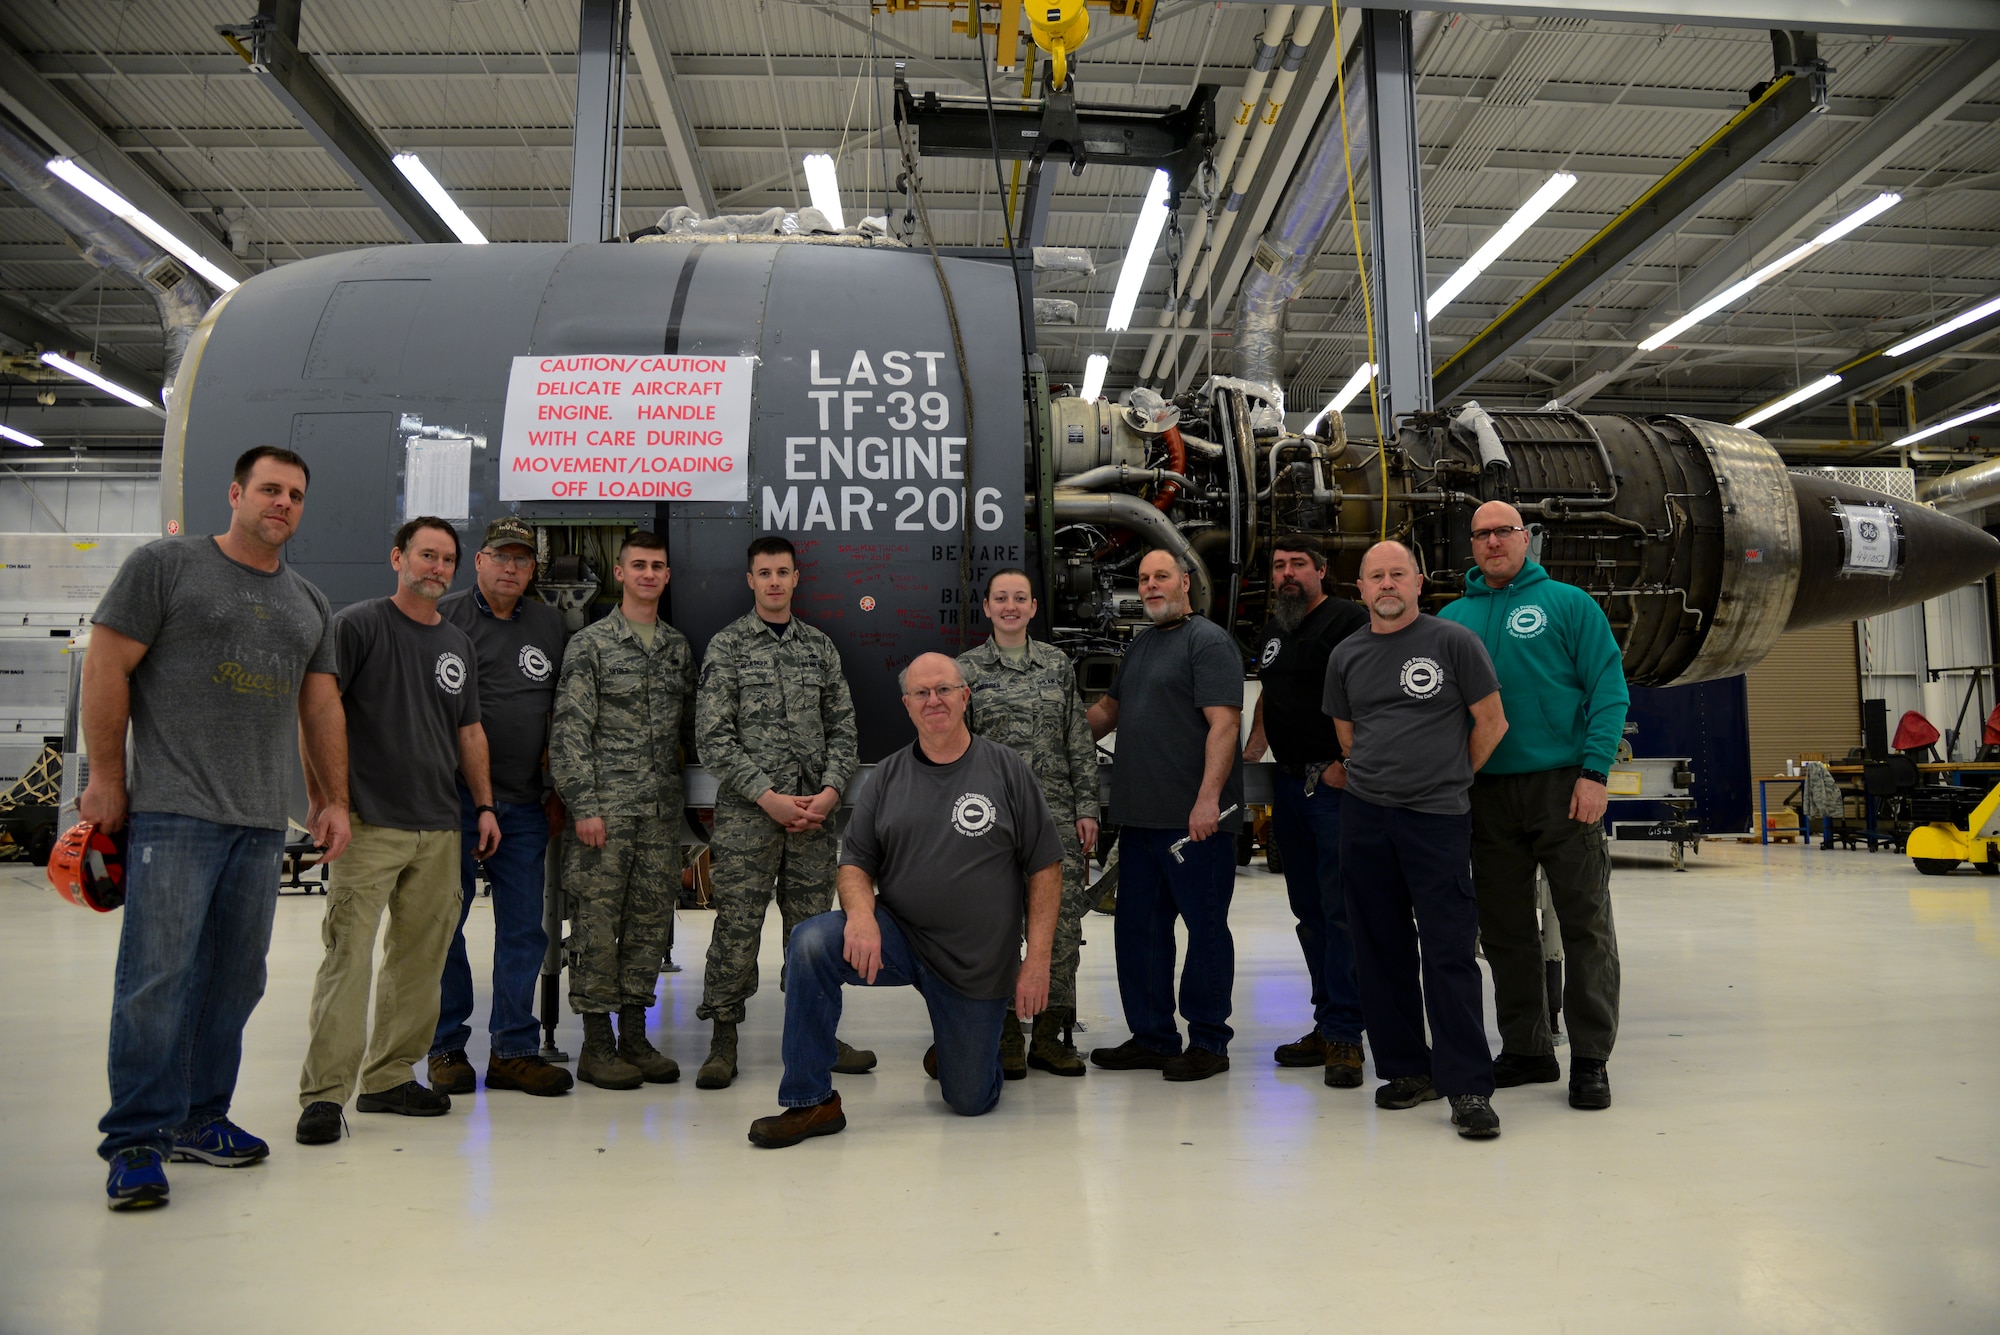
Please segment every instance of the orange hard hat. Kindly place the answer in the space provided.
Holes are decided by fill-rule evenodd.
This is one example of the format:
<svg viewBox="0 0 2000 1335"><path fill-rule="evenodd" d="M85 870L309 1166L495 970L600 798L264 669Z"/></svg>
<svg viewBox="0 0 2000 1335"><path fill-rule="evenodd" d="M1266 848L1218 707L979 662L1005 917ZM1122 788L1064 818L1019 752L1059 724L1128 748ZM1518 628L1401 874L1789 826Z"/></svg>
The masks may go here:
<svg viewBox="0 0 2000 1335"><path fill-rule="evenodd" d="M121 907L126 899L123 864L125 840L124 833L110 834L101 833L94 823L85 821L74 825L57 840L46 867L51 885L70 903L107 913Z"/></svg>

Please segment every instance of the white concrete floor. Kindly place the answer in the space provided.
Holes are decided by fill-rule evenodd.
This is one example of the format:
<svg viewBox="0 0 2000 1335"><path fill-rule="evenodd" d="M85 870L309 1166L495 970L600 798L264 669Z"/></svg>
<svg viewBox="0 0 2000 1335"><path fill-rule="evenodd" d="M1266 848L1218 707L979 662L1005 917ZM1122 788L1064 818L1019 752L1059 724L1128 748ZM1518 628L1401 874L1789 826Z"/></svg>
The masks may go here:
<svg viewBox="0 0 2000 1335"><path fill-rule="evenodd" d="M844 1134L773 1153L746 1144L747 1122L774 1109L780 1009L773 925L736 1087L715 1094L680 1085L545 1100L481 1092L436 1121L350 1115L354 1136L329 1149L294 1145L295 1089L322 899L286 896L278 907L269 993L250 1025L235 1117L275 1146L268 1162L240 1171L175 1164L171 1209L125 1217L104 1210L93 1126L103 1107L105 1026L118 923L70 908L25 870L0 874L0 1331L356 1331L378 1326L533 1333L672 1325L717 1330L1269 1329L1992 1332L2000 1326L2000 882L1921 878L1896 855L1708 846L1681 876L1654 862L1621 863L1614 883L1625 965L1624 1021L1608 1113L1572 1112L1560 1084L1500 1092L1501 1139L1464 1143L1448 1130L1446 1104L1381 1114L1367 1092L1324 1089L1317 1071L1279 1071L1267 1052L1306 1028L1304 977L1278 880L1246 871L1233 911L1239 956L1232 1072L1204 1083L1170 1086L1149 1073L1033 1074L983 1120L950 1116L917 1064L927 1040L920 1000L903 990L851 995L844 1035L881 1053L879 1073L838 1079L851 1124ZM708 915L688 912L653 1033L690 1070L705 1048L695 1017ZM1106 917L1091 917L1084 960L1085 1043L1121 1041ZM491 919L472 917L476 959Z"/></svg>

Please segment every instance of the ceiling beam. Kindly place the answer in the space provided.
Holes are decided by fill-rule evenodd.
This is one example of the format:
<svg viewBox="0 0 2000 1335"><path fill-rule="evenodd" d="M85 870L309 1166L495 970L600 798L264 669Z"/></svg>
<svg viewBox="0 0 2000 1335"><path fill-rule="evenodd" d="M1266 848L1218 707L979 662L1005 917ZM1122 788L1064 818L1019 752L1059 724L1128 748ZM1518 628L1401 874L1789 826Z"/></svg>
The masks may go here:
<svg viewBox="0 0 2000 1335"><path fill-rule="evenodd" d="M24 56L5 41L0 41L0 104L56 152L80 161L136 208L224 272L240 280L249 277L248 270L223 241L195 220L154 178L107 137L104 130L36 72ZM208 211L211 202L203 198L195 207Z"/></svg>
<svg viewBox="0 0 2000 1335"><path fill-rule="evenodd" d="M120 384L156 404L160 402L161 384L158 375L150 375L118 357L106 355L99 351L96 339L69 326L48 320L10 300L0 301L0 337L18 344L32 352L56 352L94 362L106 378ZM95 394L103 392L86 385L85 392ZM164 408L157 411L164 418Z"/></svg>
<svg viewBox="0 0 2000 1335"><path fill-rule="evenodd" d="M2000 69L2000 37L1969 41L1941 57L1897 100L1840 144L1783 196L1764 205L1733 238L1714 248L1674 291L1664 295L1626 330L1632 345L1621 351L1605 350L1571 375L1557 396L1566 406L1578 407L1625 368L1649 356L1636 346L1638 340L1721 288L1806 229L1851 190L1870 181L1876 171L1955 108L1963 104Z"/></svg>
<svg viewBox="0 0 2000 1335"><path fill-rule="evenodd" d="M1892 3L1829 3L1825 0L1396 0L1395 7L1421 11L1593 19L1611 22L1760 28L1867 34L1904 34L1956 37L1972 33L2000 35L2000 7L1989 0L1896 0Z"/></svg>
<svg viewBox="0 0 2000 1335"><path fill-rule="evenodd" d="M630 29L631 53L635 60L677 181L691 206L708 218L718 214L716 196L701 160L698 141L679 92L680 64L666 42L666 16L663 0L636 0L632 9Z"/></svg>

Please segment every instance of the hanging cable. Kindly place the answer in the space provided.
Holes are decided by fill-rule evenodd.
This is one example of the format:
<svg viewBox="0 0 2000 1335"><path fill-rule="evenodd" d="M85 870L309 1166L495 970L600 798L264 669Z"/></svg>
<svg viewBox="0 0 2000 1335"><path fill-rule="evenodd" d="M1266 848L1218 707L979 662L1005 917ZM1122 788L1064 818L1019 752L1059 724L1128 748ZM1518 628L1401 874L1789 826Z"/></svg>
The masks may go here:
<svg viewBox="0 0 2000 1335"><path fill-rule="evenodd" d="M1344 79L1344 53L1341 41L1338 0L1331 0L1333 12L1333 38L1343 159L1346 176L1346 192L1354 252L1364 307L1367 363L1372 367L1377 366L1372 305L1372 288L1363 261L1357 210ZM1369 388L1381 470L1380 539L1387 540L1389 483L1387 464L1387 442L1384 436L1379 389L1378 371L1370 375Z"/></svg>

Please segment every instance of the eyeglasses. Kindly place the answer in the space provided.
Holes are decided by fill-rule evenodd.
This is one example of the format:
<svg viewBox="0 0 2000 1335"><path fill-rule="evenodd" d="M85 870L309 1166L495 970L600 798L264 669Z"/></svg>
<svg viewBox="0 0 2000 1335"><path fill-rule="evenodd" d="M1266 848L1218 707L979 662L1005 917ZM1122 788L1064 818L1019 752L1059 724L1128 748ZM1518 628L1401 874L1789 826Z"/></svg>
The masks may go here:
<svg viewBox="0 0 2000 1335"><path fill-rule="evenodd" d="M1528 532L1524 525L1508 525L1495 527L1473 529L1470 535L1474 543L1504 539L1511 534Z"/></svg>
<svg viewBox="0 0 2000 1335"><path fill-rule="evenodd" d="M491 562L503 568L516 569L533 568L536 563L536 557L532 555L505 555L486 548L484 553Z"/></svg>
<svg viewBox="0 0 2000 1335"><path fill-rule="evenodd" d="M967 688L961 684L926 688L918 688L905 693L908 698L916 699L926 702L936 699L941 701L948 699L950 693Z"/></svg>

